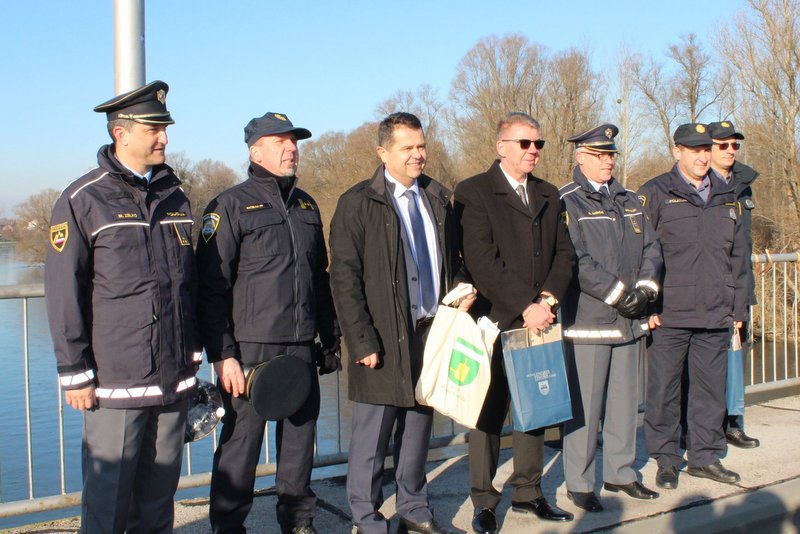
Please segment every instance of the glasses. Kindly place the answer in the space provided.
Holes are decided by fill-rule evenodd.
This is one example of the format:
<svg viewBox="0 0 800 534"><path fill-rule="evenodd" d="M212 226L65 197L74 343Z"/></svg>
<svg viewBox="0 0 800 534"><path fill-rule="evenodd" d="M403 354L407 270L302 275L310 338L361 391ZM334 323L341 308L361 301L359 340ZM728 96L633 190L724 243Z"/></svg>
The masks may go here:
<svg viewBox="0 0 800 534"><path fill-rule="evenodd" d="M523 139L503 139L500 141L507 142L514 142L519 143L520 148L523 150L528 150L533 143L537 150L541 150L545 146L545 141L541 139L537 140Z"/></svg>
<svg viewBox="0 0 800 534"><path fill-rule="evenodd" d="M725 142L723 143L713 143L721 150L726 150L730 147L731 147L736 151L740 150L741 144L737 142L728 143L730 142Z"/></svg>
<svg viewBox="0 0 800 534"><path fill-rule="evenodd" d="M595 157L601 161L614 161L618 157L618 153L600 153L590 152L582 152L583 154L590 155Z"/></svg>

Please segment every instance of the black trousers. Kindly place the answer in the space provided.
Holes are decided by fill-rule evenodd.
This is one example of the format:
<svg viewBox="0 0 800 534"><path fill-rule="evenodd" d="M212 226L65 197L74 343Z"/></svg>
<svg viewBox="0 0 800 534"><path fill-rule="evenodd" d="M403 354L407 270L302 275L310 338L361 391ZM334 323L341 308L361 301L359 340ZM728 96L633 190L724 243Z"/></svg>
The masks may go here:
<svg viewBox="0 0 800 534"><path fill-rule="evenodd" d="M681 377L686 363L689 377L687 404L687 419L689 439L687 455L689 467L704 467L718 461L725 449L725 439L722 423L726 411L725 392L727 361L728 329L702 329L661 327L654 330L647 350L648 362L648 383L644 423L646 442L649 455L657 460L659 467L673 466L679 467L683 460L678 451L679 447L681 409Z"/></svg>
<svg viewBox="0 0 800 534"><path fill-rule="evenodd" d="M316 422L320 408L320 395L319 384L313 361L313 343L295 344L262 344L240 343L243 360L250 362L265 362L281 354L294 356L308 362L313 379L311 390L305 404L292 416L276 423L277 472L276 476L277 518L282 531L289 531L295 526L310 524L313 520L316 502L316 497L310 486L314 449ZM265 422L254 410L248 400L228 394L220 387L226 412L223 418L219 444L214 455L210 495L210 520L214 533L245 533L244 522L252 506L256 467L258 463L265 430Z"/></svg>
<svg viewBox="0 0 800 534"><path fill-rule="evenodd" d="M474 506L495 508L500 500L501 494L492 484L497 468L499 457L500 434L509 409L510 395L504 368L501 342L499 335L494 347L491 365L491 382L476 428L470 432L469 444L470 494ZM509 482L512 487L512 501L518 502L530 501L543 496L540 488L543 468L544 442L544 428L528 432L514 431L512 440L513 472Z"/></svg>

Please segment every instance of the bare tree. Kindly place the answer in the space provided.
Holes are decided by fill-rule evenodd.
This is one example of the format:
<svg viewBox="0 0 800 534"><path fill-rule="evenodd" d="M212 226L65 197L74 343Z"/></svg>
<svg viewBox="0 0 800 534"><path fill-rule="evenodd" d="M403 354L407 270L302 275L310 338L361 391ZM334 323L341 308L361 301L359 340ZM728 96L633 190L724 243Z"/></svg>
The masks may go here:
<svg viewBox="0 0 800 534"><path fill-rule="evenodd" d="M322 134L319 138L305 142L300 147L300 165L298 172L301 187L315 198L319 206L326 229L331 218L339 196L353 185L371 176L380 161L376 153L377 123L367 122L350 132L329 132Z"/></svg>
<svg viewBox="0 0 800 534"><path fill-rule="evenodd" d="M616 177L623 186L627 186L630 174L639 157L638 150L642 145L642 140L646 133L644 116L645 112L642 100L642 96L636 89L635 71L634 66L640 59L624 45L618 51L615 83L610 93L612 100L612 107L615 122L620 129L616 144L620 152L620 157L616 165Z"/></svg>
<svg viewBox="0 0 800 534"><path fill-rule="evenodd" d="M630 66L635 85L645 102L647 113L655 122L658 126L663 143L662 153L667 156L671 156L672 138L672 126L677 116L677 103L668 78L665 72L664 64L651 57L647 58L631 57Z"/></svg>
<svg viewBox="0 0 800 534"><path fill-rule="evenodd" d="M679 66L678 70L673 76L671 82L678 113L689 122L698 122L702 114L717 102L723 93L725 84L719 80L712 68L710 56L704 51L695 34L689 34L681 37L681 42L668 46L668 56Z"/></svg>
<svg viewBox="0 0 800 534"><path fill-rule="evenodd" d="M604 102L600 99L604 93L599 75L591 69L589 56L585 52L575 49L570 49L556 54L549 60L542 94L538 96L547 105L542 105L539 118L543 129L542 135L548 140L541 160L535 173L559 185L570 180L573 163L573 145L566 140L570 137L596 125L599 120L600 111Z"/></svg>
<svg viewBox="0 0 800 534"><path fill-rule="evenodd" d="M788 238L798 239L797 229L800 222L800 92L800 3L796 0L748 0L749 10L737 15L731 25L723 28L717 41L719 53L736 73L735 80L743 94L742 116L746 120L748 144L762 147L768 157L764 158L765 166L760 169L766 178L778 180L786 198L794 220L782 222Z"/></svg>
<svg viewBox="0 0 800 534"><path fill-rule="evenodd" d="M510 34L502 37L492 36L481 39L464 57L458 65L450 95L454 108L451 119L453 136L459 149L458 160L460 176L467 176L483 170L495 157L495 129L497 121L508 112L517 111L528 113L537 118L540 114L544 100L542 96L547 68L546 50L543 46L530 43L524 35Z"/></svg>
<svg viewBox="0 0 800 534"><path fill-rule="evenodd" d="M169 154L169 163L181 180L183 189L190 200L194 220L193 231L194 242L196 242L201 226L201 221L204 210L211 200L224 190L231 187L240 181L240 177L229 166L216 160L204 159L196 163L191 161L183 151Z"/></svg>
<svg viewBox="0 0 800 534"><path fill-rule="evenodd" d="M29 197L14 208L16 219L15 229L11 237L16 243L16 253L21 260L28 263L40 263L44 261L49 244L50 220L52 209L60 194L56 189L48 188Z"/></svg>

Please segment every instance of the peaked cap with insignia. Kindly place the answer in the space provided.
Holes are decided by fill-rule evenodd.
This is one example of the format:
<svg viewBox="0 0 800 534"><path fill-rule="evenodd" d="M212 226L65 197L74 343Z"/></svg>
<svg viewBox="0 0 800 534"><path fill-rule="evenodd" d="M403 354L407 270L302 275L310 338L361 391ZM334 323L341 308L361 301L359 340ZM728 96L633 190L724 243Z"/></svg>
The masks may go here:
<svg viewBox="0 0 800 534"><path fill-rule="evenodd" d="M268 112L261 117L254 118L248 122L244 129L246 144L251 146L262 137L287 133L295 133L297 140L307 139L312 136L311 132L307 129L294 126L287 116L279 113Z"/></svg>
<svg viewBox="0 0 800 534"><path fill-rule="evenodd" d="M736 130L732 122L728 121L722 121L720 122L713 122L708 124L707 126L709 134L712 139L727 139L731 138L744 140L744 135Z"/></svg>
<svg viewBox="0 0 800 534"><path fill-rule="evenodd" d="M707 125L700 123L686 123L677 127L673 135L674 144L688 147L709 146L713 143L709 135Z"/></svg>
<svg viewBox="0 0 800 534"><path fill-rule="evenodd" d="M145 124L175 124L166 106L166 96L170 88L165 82L157 80L141 87L117 96L95 107L94 112L106 113L108 122L119 119L126 119Z"/></svg>
<svg viewBox="0 0 800 534"><path fill-rule="evenodd" d="M583 148L591 151L609 153L617 153L618 151L613 138L618 134L619 130L617 125L606 123L586 131L572 136L566 141L575 143L575 149Z"/></svg>

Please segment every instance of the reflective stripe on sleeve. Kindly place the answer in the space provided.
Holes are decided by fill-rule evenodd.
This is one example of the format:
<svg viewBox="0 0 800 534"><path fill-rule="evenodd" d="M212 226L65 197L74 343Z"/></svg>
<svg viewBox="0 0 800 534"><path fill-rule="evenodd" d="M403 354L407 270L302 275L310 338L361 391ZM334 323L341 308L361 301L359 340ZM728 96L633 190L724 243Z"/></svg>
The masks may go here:
<svg viewBox="0 0 800 534"><path fill-rule="evenodd" d="M625 287L625 285L619 280L610 293L604 301L607 305L613 305L620 297Z"/></svg>
<svg viewBox="0 0 800 534"><path fill-rule="evenodd" d="M641 280L636 283L635 287L639 287L644 286L648 287L652 289L657 293L659 292L659 288L657 283L655 281L651 280Z"/></svg>
<svg viewBox="0 0 800 534"><path fill-rule="evenodd" d="M59 380L62 387L67 387L87 384L93 381L95 377L95 372L91 369L80 373L71 375L60 375Z"/></svg>
<svg viewBox="0 0 800 534"><path fill-rule="evenodd" d="M185 390L195 385L197 381L196 377L191 377L178 383L176 390L176 392L180 392Z"/></svg>
<svg viewBox="0 0 800 534"><path fill-rule="evenodd" d="M624 337L619 329L611 330L586 330L568 329L564 331L565 337L585 339L597 339L620 338Z"/></svg>

